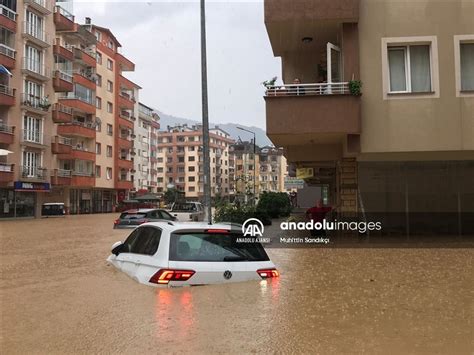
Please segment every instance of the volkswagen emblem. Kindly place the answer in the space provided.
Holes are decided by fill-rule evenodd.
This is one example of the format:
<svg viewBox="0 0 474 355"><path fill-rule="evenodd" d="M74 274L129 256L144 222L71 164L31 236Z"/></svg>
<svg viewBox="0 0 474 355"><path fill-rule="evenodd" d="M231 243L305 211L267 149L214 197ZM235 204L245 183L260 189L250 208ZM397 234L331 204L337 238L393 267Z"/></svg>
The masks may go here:
<svg viewBox="0 0 474 355"><path fill-rule="evenodd" d="M223 277L227 280L229 280L232 276L232 272L228 270L226 270L223 275Z"/></svg>

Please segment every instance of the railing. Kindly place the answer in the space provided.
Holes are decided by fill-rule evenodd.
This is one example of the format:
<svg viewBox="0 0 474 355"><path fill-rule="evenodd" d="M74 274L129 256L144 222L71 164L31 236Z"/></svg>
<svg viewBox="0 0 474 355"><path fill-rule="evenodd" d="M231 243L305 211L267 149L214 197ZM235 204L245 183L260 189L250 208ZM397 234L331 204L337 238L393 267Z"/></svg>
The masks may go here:
<svg viewBox="0 0 474 355"><path fill-rule="evenodd" d="M46 179L47 175L47 169L42 167L24 165L20 167L21 169L21 175L24 179L25 178Z"/></svg>
<svg viewBox="0 0 474 355"><path fill-rule="evenodd" d="M73 171L71 171L71 174L75 176L81 176L90 177L94 177L94 173L92 172Z"/></svg>
<svg viewBox="0 0 474 355"><path fill-rule="evenodd" d="M61 169L57 169L57 173L56 176L61 177L70 178L72 174L72 172L71 170Z"/></svg>
<svg viewBox="0 0 474 355"><path fill-rule="evenodd" d="M90 105L94 105L92 100L92 96L90 99L86 98L83 97L73 92L68 92L64 94L60 96L59 95L59 99L72 99L79 100L86 103Z"/></svg>
<svg viewBox="0 0 474 355"><path fill-rule="evenodd" d="M53 137L53 142L55 143L59 143L60 144L72 146L73 142L72 138L63 137L61 136L57 136L57 141L54 140L54 138Z"/></svg>
<svg viewBox="0 0 474 355"><path fill-rule="evenodd" d="M59 103L54 103L53 106L53 111L56 111L65 113L71 115L73 114L73 109L67 106L63 105Z"/></svg>
<svg viewBox="0 0 474 355"><path fill-rule="evenodd" d="M4 85L0 85L0 94L6 94L4 95L14 96L16 90L8 86Z"/></svg>
<svg viewBox="0 0 474 355"><path fill-rule="evenodd" d="M48 111L51 105L47 99L48 98L31 95L33 94L22 93L21 98L21 103L22 105L30 107L44 111Z"/></svg>
<svg viewBox="0 0 474 355"><path fill-rule="evenodd" d="M23 57L23 65L22 69L27 70L46 77L49 77L49 68L42 64L41 61L37 61L27 57Z"/></svg>
<svg viewBox="0 0 474 355"><path fill-rule="evenodd" d="M1 123L0 124L0 132L4 133L13 134L14 132L14 128L13 126L9 126L5 124Z"/></svg>
<svg viewBox="0 0 474 355"><path fill-rule="evenodd" d="M16 55L16 51L12 48L4 44L0 44L0 53L13 59L15 59Z"/></svg>
<svg viewBox="0 0 474 355"><path fill-rule="evenodd" d="M96 71L90 70L76 69L72 71L72 74L77 74L85 78L86 79L91 81L97 83L97 76L95 72Z"/></svg>
<svg viewBox="0 0 474 355"><path fill-rule="evenodd" d="M51 11L52 7L52 4L48 1L50 0L25 0L25 3L34 3L48 10L49 11Z"/></svg>
<svg viewBox="0 0 474 355"><path fill-rule="evenodd" d="M13 172L14 166L14 164L2 163L0 163L0 172Z"/></svg>
<svg viewBox="0 0 474 355"><path fill-rule="evenodd" d="M41 131L39 130L30 130L24 129L23 128L22 133L23 142L29 142L38 144L42 144L43 142L43 135Z"/></svg>
<svg viewBox="0 0 474 355"><path fill-rule="evenodd" d="M55 12L60 14L65 17L69 20L73 22L74 22L74 15L73 15L69 12L61 7L62 6L56 5L55 8Z"/></svg>
<svg viewBox="0 0 474 355"><path fill-rule="evenodd" d="M95 130L96 126L95 122L82 122L77 120L73 120L72 123L74 125L81 126L86 128L93 129Z"/></svg>
<svg viewBox="0 0 474 355"><path fill-rule="evenodd" d="M2 4L0 4L1 14L6 17L14 21L16 21L16 19L17 13L12 10L6 6Z"/></svg>
<svg viewBox="0 0 474 355"><path fill-rule="evenodd" d="M58 77L62 80L72 83L73 81L73 77L70 73L62 71L61 69L56 69L56 73L57 77Z"/></svg>
<svg viewBox="0 0 474 355"><path fill-rule="evenodd" d="M301 84L293 84L281 86L279 85L275 85L267 86L266 96L292 96L315 95L320 95L343 94L350 94L349 86L349 82L341 82L337 83L323 83Z"/></svg>
<svg viewBox="0 0 474 355"><path fill-rule="evenodd" d="M131 115L131 113L125 110L121 110L120 115L120 117L127 119L130 119Z"/></svg>
<svg viewBox="0 0 474 355"><path fill-rule="evenodd" d="M47 44L50 44L50 39L49 34L48 34L41 28L40 28L35 24L29 22L24 20L23 25L24 33L33 37Z"/></svg>

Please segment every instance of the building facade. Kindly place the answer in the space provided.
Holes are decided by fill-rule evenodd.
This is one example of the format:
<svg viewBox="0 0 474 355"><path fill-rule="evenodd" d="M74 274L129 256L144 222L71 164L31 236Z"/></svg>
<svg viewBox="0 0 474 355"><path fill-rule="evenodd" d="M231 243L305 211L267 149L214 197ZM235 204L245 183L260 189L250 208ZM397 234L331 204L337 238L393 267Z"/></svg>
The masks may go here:
<svg viewBox="0 0 474 355"><path fill-rule="evenodd" d="M423 213L451 213L455 221L455 230L461 232L462 219L474 210L474 61L474 3L463 1L442 2L425 0L413 2L356 0L352 1L324 0L267 0L265 4L265 23L274 54L281 57L284 87L269 86L265 96L266 106L267 133L275 145L284 147L287 160L300 168L312 168L315 174L306 180L309 185L328 188L330 203L339 205L342 214L379 212L399 219L400 232L418 233L416 219ZM294 78L300 78L301 84L292 85Z"/></svg>
<svg viewBox="0 0 474 355"><path fill-rule="evenodd" d="M131 179L134 118L138 109L136 99L139 87L122 76L122 71L134 70L134 65L117 51L120 44L108 29L92 25L89 18L84 25L76 24L74 15L65 9L70 2L30 1L3 1L0 25L3 34L0 55L4 93L0 110L0 148L12 152L0 157L0 203L2 207L1 217L25 217L40 216L42 202L64 202L68 213L92 213L113 211L115 204L126 196L133 187Z"/></svg>
<svg viewBox="0 0 474 355"><path fill-rule="evenodd" d="M201 126L191 126L184 125L180 126L167 127L167 131L160 131L158 138L157 161L157 172L158 192L163 192L170 188L175 188L184 193L186 198L195 200L202 199L204 191L204 183L202 130ZM210 128L210 155L211 177L211 196L226 196L230 195L229 166L229 146L234 142L226 132L219 128Z"/></svg>

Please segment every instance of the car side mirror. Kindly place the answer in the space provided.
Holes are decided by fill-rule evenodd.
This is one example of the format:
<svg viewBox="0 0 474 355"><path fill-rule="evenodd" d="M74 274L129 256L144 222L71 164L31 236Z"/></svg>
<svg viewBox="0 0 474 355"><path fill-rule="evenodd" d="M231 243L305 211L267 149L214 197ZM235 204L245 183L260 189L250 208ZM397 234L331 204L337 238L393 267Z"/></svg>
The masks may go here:
<svg viewBox="0 0 474 355"><path fill-rule="evenodd" d="M117 256L123 251L123 247L124 245L122 241L118 241L112 245L112 254L116 255Z"/></svg>

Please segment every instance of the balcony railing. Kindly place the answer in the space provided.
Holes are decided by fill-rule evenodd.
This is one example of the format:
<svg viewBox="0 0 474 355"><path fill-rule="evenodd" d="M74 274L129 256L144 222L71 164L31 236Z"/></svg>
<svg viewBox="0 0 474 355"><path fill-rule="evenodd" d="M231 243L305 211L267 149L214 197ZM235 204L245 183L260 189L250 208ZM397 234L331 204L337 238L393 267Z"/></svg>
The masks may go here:
<svg viewBox="0 0 474 355"><path fill-rule="evenodd" d="M29 4L36 9L46 14L47 14L51 13L52 9L52 3L48 0L24 0L24 2Z"/></svg>
<svg viewBox="0 0 474 355"><path fill-rule="evenodd" d="M2 54L9 57L13 59L15 59L16 55L16 51L12 48L4 44L1 44L0 42L0 54Z"/></svg>
<svg viewBox="0 0 474 355"><path fill-rule="evenodd" d="M1 14L2 15L8 18L13 21L16 21L17 13L12 10L4 5L2 4L0 4Z"/></svg>
<svg viewBox="0 0 474 355"><path fill-rule="evenodd" d="M74 22L75 17L74 16L74 15L69 12L61 7L62 6L56 5L55 8L55 12L58 13L59 13L66 18L71 21Z"/></svg>
<svg viewBox="0 0 474 355"><path fill-rule="evenodd" d="M73 142L72 138L63 137L61 136L57 136L57 140L55 140L53 139L54 142L61 144L68 145L72 146Z"/></svg>
<svg viewBox="0 0 474 355"><path fill-rule="evenodd" d="M71 171L71 174L74 176L79 176L90 177L94 177L94 173L92 172L73 171Z"/></svg>
<svg viewBox="0 0 474 355"><path fill-rule="evenodd" d="M14 132L14 128L13 126L9 126L5 124L1 123L0 124L0 132L4 133L13 134Z"/></svg>
<svg viewBox="0 0 474 355"><path fill-rule="evenodd" d="M38 144L43 144L43 135L41 131L37 130L29 130L23 129L22 132L22 141L24 142L28 142Z"/></svg>
<svg viewBox="0 0 474 355"><path fill-rule="evenodd" d="M293 96L316 95L346 94L350 94L349 86L349 82L341 82L337 83L320 83L302 84L278 85L267 86L266 96Z"/></svg>
<svg viewBox="0 0 474 355"><path fill-rule="evenodd" d="M16 90L8 86L0 84L0 94L8 95L10 96L14 96Z"/></svg>
<svg viewBox="0 0 474 355"><path fill-rule="evenodd" d="M73 77L71 73L70 72L66 72L58 68L56 68L56 73L57 77L58 77L62 80L72 83L73 81Z"/></svg>
<svg viewBox="0 0 474 355"><path fill-rule="evenodd" d="M20 167L21 169L21 174L22 178L30 178L43 180L47 178L47 169L42 167L24 165Z"/></svg>
<svg viewBox="0 0 474 355"><path fill-rule="evenodd" d="M77 93L71 92L67 92L69 93L64 94L59 97L60 99L64 99L79 100L90 105L94 105L92 98L86 98L76 94Z"/></svg>
<svg viewBox="0 0 474 355"><path fill-rule="evenodd" d="M57 176L60 177L70 178L72 174L72 172L71 170L61 169L57 169Z"/></svg>
<svg viewBox="0 0 474 355"><path fill-rule="evenodd" d="M23 64L22 69L27 70L36 74L40 75L44 77L49 77L50 75L50 71L48 67L47 67L39 61L33 60L32 58L24 57L23 58Z"/></svg>
<svg viewBox="0 0 474 355"><path fill-rule="evenodd" d="M51 45L49 33L48 35L43 29L38 27L38 25L24 20L23 25L23 33L28 35L46 44L47 45Z"/></svg>
<svg viewBox="0 0 474 355"><path fill-rule="evenodd" d="M51 105L48 100L44 97L41 97L30 94L24 93L22 93L21 98L21 103L22 105L47 112L49 109Z"/></svg>
<svg viewBox="0 0 474 355"><path fill-rule="evenodd" d="M14 164L2 163L0 163L0 172L13 172L14 166Z"/></svg>

